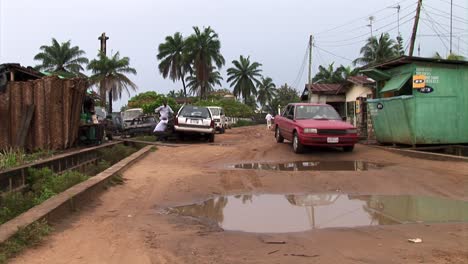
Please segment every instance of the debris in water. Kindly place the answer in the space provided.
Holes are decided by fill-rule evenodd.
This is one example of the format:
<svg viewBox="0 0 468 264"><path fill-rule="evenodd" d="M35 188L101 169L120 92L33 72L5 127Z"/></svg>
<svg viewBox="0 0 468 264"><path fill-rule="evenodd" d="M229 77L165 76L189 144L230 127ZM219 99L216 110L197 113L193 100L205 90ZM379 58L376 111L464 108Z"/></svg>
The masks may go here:
<svg viewBox="0 0 468 264"><path fill-rule="evenodd" d="M237 169L269 170L278 171L366 171L372 169L379 169L384 167L384 164L375 163L363 161L291 161L293 162L277 163L249 163L237 164L230 166L230 168ZM257 151L254 148L253 151Z"/></svg>
<svg viewBox="0 0 468 264"><path fill-rule="evenodd" d="M422 239L420 238L416 238L414 239L408 239L409 242L414 243L422 243Z"/></svg>

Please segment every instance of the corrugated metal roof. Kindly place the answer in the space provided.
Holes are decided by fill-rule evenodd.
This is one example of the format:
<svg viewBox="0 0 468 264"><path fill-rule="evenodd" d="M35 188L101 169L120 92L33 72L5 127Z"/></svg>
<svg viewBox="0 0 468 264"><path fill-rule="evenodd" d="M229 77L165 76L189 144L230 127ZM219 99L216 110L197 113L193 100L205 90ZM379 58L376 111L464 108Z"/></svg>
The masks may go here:
<svg viewBox="0 0 468 264"><path fill-rule="evenodd" d="M374 80L369 78L370 77L359 75L361 76L351 76L346 80L354 84L359 85L371 85L375 84L375 82Z"/></svg>

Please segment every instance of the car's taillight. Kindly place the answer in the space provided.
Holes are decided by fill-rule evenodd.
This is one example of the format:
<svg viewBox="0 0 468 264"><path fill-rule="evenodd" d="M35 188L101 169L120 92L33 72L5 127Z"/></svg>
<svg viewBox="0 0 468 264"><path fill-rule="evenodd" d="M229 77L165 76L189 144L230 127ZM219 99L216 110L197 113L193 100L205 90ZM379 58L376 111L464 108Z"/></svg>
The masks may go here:
<svg viewBox="0 0 468 264"><path fill-rule="evenodd" d="M175 119L174 124L177 125L178 125L178 116L176 116Z"/></svg>
<svg viewBox="0 0 468 264"><path fill-rule="evenodd" d="M212 120L211 121L210 127L213 128L215 127L215 122L216 121Z"/></svg>

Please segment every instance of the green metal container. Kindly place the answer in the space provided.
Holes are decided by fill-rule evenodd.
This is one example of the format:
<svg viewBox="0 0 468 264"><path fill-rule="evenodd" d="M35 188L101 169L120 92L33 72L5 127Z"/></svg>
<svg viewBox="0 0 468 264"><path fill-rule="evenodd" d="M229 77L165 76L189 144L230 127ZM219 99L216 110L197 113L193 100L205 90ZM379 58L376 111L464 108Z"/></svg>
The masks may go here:
<svg viewBox="0 0 468 264"><path fill-rule="evenodd" d="M397 143L413 145L422 144L459 144L468 143L468 62L455 62L413 58L405 63L398 64L394 67L390 66L365 70L364 73L370 77L379 75L388 80L378 80L377 95L381 97L386 96L388 97L368 100L369 108L377 140L383 143ZM424 75L426 79L425 87L420 89L413 89L413 79L415 75Z"/></svg>

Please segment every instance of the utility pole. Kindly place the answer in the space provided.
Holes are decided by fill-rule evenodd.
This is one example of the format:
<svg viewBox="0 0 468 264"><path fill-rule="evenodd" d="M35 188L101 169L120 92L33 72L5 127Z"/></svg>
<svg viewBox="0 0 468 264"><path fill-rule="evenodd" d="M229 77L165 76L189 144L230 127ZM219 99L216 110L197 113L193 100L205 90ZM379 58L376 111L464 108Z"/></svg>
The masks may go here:
<svg viewBox="0 0 468 264"><path fill-rule="evenodd" d="M308 99L309 103L311 101L312 93L311 84L312 86L312 60L313 42L314 40L313 35L310 35L309 42L309 63L308 82L308 86L307 84L308 90Z"/></svg>
<svg viewBox="0 0 468 264"><path fill-rule="evenodd" d="M372 39L373 35L373 22L375 19L375 17L374 16L370 16L369 19L369 24L366 26L370 27L371 37Z"/></svg>
<svg viewBox="0 0 468 264"><path fill-rule="evenodd" d="M452 33L453 17L453 0L451 0L450 5L451 3L450 16L450 53L448 54L452 54L452 37L453 37Z"/></svg>
<svg viewBox="0 0 468 264"><path fill-rule="evenodd" d="M100 50L102 53L102 54L106 55L106 43L109 38L109 37L106 36L105 32L101 34L101 36L97 39L100 40ZM106 97L106 92L108 88L109 87L105 87L105 83L106 82L102 81L100 83L100 88L101 92L103 89L104 93L105 94L101 94L101 100L105 107ZM109 114L113 113L112 112L112 89L110 89L109 92L108 97L109 95Z"/></svg>
<svg viewBox="0 0 468 264"><path fill-rule="evenodd" d="M418 4L417 6L415 19L412 33L410 45L409 55L410 57L413 56L414 49L416 37L419 20L421 8L422 6L422 0L418 0Z"/></svg>

